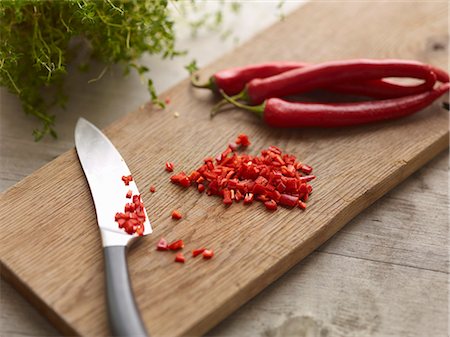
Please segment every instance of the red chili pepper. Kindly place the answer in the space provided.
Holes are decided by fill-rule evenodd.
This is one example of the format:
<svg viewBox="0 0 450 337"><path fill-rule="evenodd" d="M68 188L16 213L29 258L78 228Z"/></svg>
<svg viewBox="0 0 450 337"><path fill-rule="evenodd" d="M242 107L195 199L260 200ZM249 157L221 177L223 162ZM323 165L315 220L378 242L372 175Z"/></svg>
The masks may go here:
<svg viewBox="0 0 450 337"><path fill-rule="evenodd" d="M202 254L204 259L211 259L214 255L214 254L213 250L211 250L205 249Z"/></svg>
<svg viewBox="0 0 450 337"><path fill-rule="evenodd" d="M151 185L149 191L152 193L154 193L156 190L155 186L152 185L152 187Z"/></svg>
<svg viewBox="0 0 450 337"><path fill-rule="evenodd" d="M183 240L178 240L168 245L168 248L171 250L175 250L173 251L179 250L183 248L184 248L184 244Z"/></svg>
<svg viewBox="0 0 450 337"><path fill-rule="evenodd" d="M163 238L161 238L158 243L157 246L157 250L164 251L170 250L169 249L168 242Z"/></svg>
<svg viewBox="0 0 450 337"><path fill-rule="evenodd" d="M173 172L174 168L174 164L171 162L166 162L165 165L165 170L169 172Z"/></svg>
<svg viewBox="0 0 450 337"><path fill-rule="evenodd" d="M421 94L403 97L377 101L356 102L348 103L314 103L290 102L277 98L271 98L266 100L262 105L256 106L247 106L239 103L227 96L224 96L228 101L236 106L249 110L263 117L265 122L269 125L275 127L293 128L296 127L338 127L365 124L385 120L400 118L417 112L426 107L449 90L450 86L448 82L438 88Z"/></svg>
<svg viewBox="0 0 450 337"><path fill-rule="evenodd" d="M207 88L218 92L220 89L225 91L229 95L234 95L243 90L247 82L255 78L264 78L279 74L296 68L305 66L307 64L295 62L271 62L269 63L254 64L248 66L232 68L220 71L216 73L210 78L208 83L202 84L197 83L193 78L191 81L192 85L198 88Z"/></svg>
<svg viewBox="0 0 450 337"><path fill-rule="evenodd" d="M275 62L256 64L247 66L228 69L218 72L211 77L208 83L204 84L199 84L193 81L191 85L201 88L208 88L217 92L222 90L229 96L235 95L244 90L246 84L252 80L258 78L262 79L283 73L290 70L303 68L311 66L310 64L298 62ZM391 98L417 94L430 89L429 84L424 84L413 86L407 86L391 83L381 80L372 80L364 81L344 83L333 86L327 89L335 92L348 93L354 95L361 95L376 98ZM443 83L449 82L449 75L444 71L436 67L430 66L439 81Z"/></svg>
<svg viewBox="0 0 450 337"><path fill-rule="evenodd" d="M175 262L184 263L185 263L185 258L183 254L181 253L177 253L175 257Z"/></svg>
<svg viewBox="0 0 450 337"><path fill-rule="evenodd" d="M246 89L239 95L253 105L262 103L265 99L273 97L280 97L307 92L318 89L322 89L345 83L360 81L373 80L390 77L405 77L416 78L424 80L427 86L425 90L433 87L436 80L436 76L432 68L428 65L416 61L400 60L383 60L358 59L354 60L349 60L326 62L302 68L295 69L276 75L266 78L256 78L247 83Z"/></svg>
<svg viewBox="0 0 450 337"><path fill-rule="evenodd" d="M207 248L199 248L201 249L196 249L192 251L192 256L195 257L203 253L206 249Z"/></svg>
<svg viewBox="0 0 450 337"><path fill-rule="evenodd" d="M182 214L177 210L174 210L171 215L172 219L179 220L182 218Z"/></svg>
<svg viewBox="0 0 450 337"><path fill-rule="evenodd" d="M130 190L129 189L126 195L126 198L131 198L132 196L132 191Z"/></svg>

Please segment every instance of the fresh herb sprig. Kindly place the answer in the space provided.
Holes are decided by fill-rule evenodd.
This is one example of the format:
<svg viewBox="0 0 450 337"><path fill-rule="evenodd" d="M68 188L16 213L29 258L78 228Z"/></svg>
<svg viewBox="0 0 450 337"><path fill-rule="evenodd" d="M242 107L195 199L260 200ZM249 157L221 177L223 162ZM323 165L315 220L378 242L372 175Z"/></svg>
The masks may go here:
<svg viewBox="0 0 450 337"><path fill-rule="evenodd" d="M0 84L18 96L26 113L35 117L42 122L42 127L33 131L34 139L39 140L48 134L56 137L54 126L56 117L48 112L51 107L56 105L64 108L67 98L64 90L63 83L67 70L67 65L76 54L77 47L68 48L74 37L80 37L91 47L91 56L107 66L119 63L123 64L126 72L133 68L141 75L147 73L149 69L136 63L140 56L145 53L160 55L164 58L176 56L181 53L174 48L175 39L174 24L170 17L167 0L136 0L122 1L112 0L94 1L82 0L48 1L4 0L0 3ZM158 99L150 79L148 85L153 102L163 105Z"/></svg>

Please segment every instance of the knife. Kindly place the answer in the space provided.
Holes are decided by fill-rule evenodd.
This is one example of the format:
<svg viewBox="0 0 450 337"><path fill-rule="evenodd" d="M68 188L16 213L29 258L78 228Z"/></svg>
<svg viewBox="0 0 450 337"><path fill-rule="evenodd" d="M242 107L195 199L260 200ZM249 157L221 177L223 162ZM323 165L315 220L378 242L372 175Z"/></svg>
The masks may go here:
<svg viewBox="0 0 450 337"><path fill-rule="evenodd" d="M126 249L138 237L137 233L130 235L120 228L115 220L115 213L124 211L125 204L131 200L125 197L130 189L133 195L140 195L134 180L130 181L127 187L121 177L131 175L128 167L118 151L107 137L95 126L83 118L79 118L75 130L75 145L80 162L88 182L95 207L97 220L101 235L104 254L106 287L106 295L109 319L112 333L116 336L149 336L143 323L132 292L126 257ZM151 234L152 228L144 208L145 219L143 235Z"/></svg>

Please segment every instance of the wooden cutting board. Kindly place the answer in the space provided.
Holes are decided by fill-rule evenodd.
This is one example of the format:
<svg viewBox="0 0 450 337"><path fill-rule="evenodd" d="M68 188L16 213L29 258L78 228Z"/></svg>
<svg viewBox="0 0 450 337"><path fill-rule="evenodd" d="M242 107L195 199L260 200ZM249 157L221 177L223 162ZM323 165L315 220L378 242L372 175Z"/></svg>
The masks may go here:
<svg viewBox="0 0 450 337"><path fill-rule="evenodd" d="M210 94L191 89L186 80L164 94L172 100L168 110L162 111L148 106L121 119L105 130L127 162L143 195L155 234L141 239L129 252L129 267L136 298L146 324L152 336L196 336L204 333L272 282L329 238L352 218L448 146L448 115L437 103L414 116L405 119L368 126L335 130L276 130L266 127L255 117L243 111L229 110L210 121L209 110L215 101ZM10 282L66 335L107 336L108 330L104 299L103 257L95 214L88 187L74 150L70 150L2 194L0 207L2 237L1 252L2 276ZM442 3L403 3L309 3L247 43L202 71L204 76L222 68L273 59L296 60L311 62L357 57L418 59L445 68L447 60L448 4ZM259 203L246 207L239 203L225 209L219 198L199 194L195 189L184 190L169 183L169 174L164 171L164 162L175 161L176 170L192 170L208 155L219 153L238 133L247 133L253 142L248 151L255 154L268 145L276 145L314 167L317 180L313 182L314 190L306 211L283 209L270 213ZM210 261L188 258L185 265L173 263L174 254L155 251L155 243L163 236L169 240L185 239L185 253L204 245L215 250L216 256ZM172 209L179 209L185 217L177 223L170 219ZM152 195L147 189L154 184L158 191ZM176 110L180 118L173 117Z"/></svg>

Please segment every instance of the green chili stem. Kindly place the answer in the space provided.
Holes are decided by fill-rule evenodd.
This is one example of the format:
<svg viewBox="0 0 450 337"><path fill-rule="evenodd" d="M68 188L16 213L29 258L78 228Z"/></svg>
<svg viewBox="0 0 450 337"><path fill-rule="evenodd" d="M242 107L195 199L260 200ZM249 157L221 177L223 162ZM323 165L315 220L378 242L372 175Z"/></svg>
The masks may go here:
<svg viewBox="0 0 450 337"><path fill-rule="evenodd" d="M192 77L191 75L191 84L193 87L200 88L209 89L213 90L213 83L210 78L209 82L203 83L198 82L198 77L197 75L193 75Z"/></svg>
<svg viewBox="0 0 450 337"><path fill-rule="evenodd" d="M251 106L243 104L235 100L234 98L227 95L225 93L223 90L220 90L221 95L223 96L225 100L237 107L250 111L256 114L261 117L263 117L265 105L265 103L260 104L262 105ZM242 94L237 94L240 95Z"/></svg>
<svg viewBox="0 0 450 337"><path fill-rule="evenodd" d="M222 107L228 103L230 103L225 99L223 99L216 104L215 104L211 110L210 115L211 119L212 118L219 112ZM246 94L245 90L238 94L230 97L234 100L242 100L240 99L246 100L247 95Z"/></svg>

